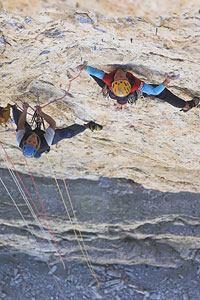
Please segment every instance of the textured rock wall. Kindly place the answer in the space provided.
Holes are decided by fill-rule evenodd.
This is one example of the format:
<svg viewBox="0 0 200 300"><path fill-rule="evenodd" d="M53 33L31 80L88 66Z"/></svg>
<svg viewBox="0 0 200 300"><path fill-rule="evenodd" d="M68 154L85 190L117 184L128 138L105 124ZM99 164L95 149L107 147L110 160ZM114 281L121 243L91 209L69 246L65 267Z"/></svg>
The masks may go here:
<svg viewBox="0 0 200 300"><path fill-rule="evenodd" d="M172 91L187 101L194 95L199 95L199 37L200 17L197 7L197 1L179 1L173 6L169 1L164 4L168 7L162 17L155 15L160 1L154 1L151 6L150 14L146 15L146 9L136 2L138 15L144 13L145 17L134 17L131 1L119 1L113 9L113 1L108 1L107 7L103 1L83 1L66 3L61 1L36 1L34 6L27 2L22 6L23 0L17 2L19 6L14 6L11 1L2 1L3 8L11 11L2 10L0 17L1 30L0 51L0 65L1 77L0 100L1 105L14 101L18 96L32 105L36 104L35 92L39 89L41 105L63 95L69 84L69 79L77 74L75 67L79 63L84 62L108 71L119 65L126 67L141 79L148 83L159 83L163 81L165 72L171 71L182 74L180 78L169 86ZM104 125L104 131L96 133L86 132L70 140L61 142L57 147L53 146L49 157L54 161L56 156L61 163L65 176L72 178L80 177L94 179L104 176L128 178L145 186L163 191L188 191L199 192L200 159L199 140L199 109L194 109L186 114L171 106L155 99L150 100L140 99L137 104L121 111L117 109L112 101L104 99L98 87L91 79L84 73L72 83L70 94L64 101L48 106L45 111L57 119L57 125L61 126L75 122L83 124L86 120L94 120ZM0 132L0 137L18 170L27 173L25 163L12 132ZM40 176L51 176L50 170L46 166L46 157L29 162L33 172ZM1 166L7 166L1 154ZM166 7L162 5L159 12L160 16ZM59 169L55 163L56 174ZM174 13L168 16L172 8Z"/></svg>
<svg viewBox="0 0 200 300"><path fill-rule="evenodd" d="M185 114L165 103L152 99L140 99L137 104L121 111L117 109L112 101L103 98L100 89L84 72L79 78L73 81L69 96L63 101L47 106L45 111L55 118L59 127L75 122L82 123L92 119L104 125L104 130L97 133L85 132L70 140L61 142L57 147L52 147L49 157L52 162L56 175L60 178L59 162L66 178L78 179L67 181L73 204L90 258L102 288L98 290L73 233L73 226L68 219L45 156L38 160L28 160L36 182L66 266L63 271L51 234L44 233L38 220L32 216L10 175L4 168L10 167L1 148L0 155L0 265L0 299L61 299L64 292L63 299L118 299L196 300L199 296L200 257L199 246L199 164L200 160L199 139L199 109L194 109ZM128 69L147 83L158 83L163 81L165 72L172 71L181 74L180 80L171 83L169 89L188 101L194 95L199 95L199 30L200 24L199 1L102 1L18 0L1 0L0 5L0 107L17 100L17 96L35 106L36 94L40 91L40 103L44 104L64 94L71 78L77 74L76 65L84 62L108 71L118 65ZM4 127L0 127L0 139L17 169L23 173L28 172L24 159L17 145L11 125L8 125L8 132ZM30 176L22 175L23 180L38 208L42 211ZM26 221L22 222L11 196L16 202ZM59 180L70 214L73 215L62 184ZM56 276L61 288L55 285L52 274ZM41 261L46 261L51 265L50 269ZM2 179L10 193L6 192ZM100 179L95 181L86 179Z"/></svg>
<svg viewBox="0 0 200 300"><path fill-rule="evenodd" d="M129 0L123 0L119 1L113 0L81 0L77 1L69 0L66 1L60 0L57 1L53 0L46 1L42 0L28 0L17 0L19 1L11 0L1 0L1 5L3 9L20 13L25 14L37 14L45 9L53 8L69 10L77 9L82 10L87 10L102 14L108 16L123 16L128 15L141 16L156 17L160 15L169 15L173 13L182 13L186 11L199 11L199 2L196 0L180 0L176 1L172 0L167 1L157 0L153 1L143 0L144 1L137 0L133 1Z"/></svg>
<svg viewBox="0 0 200 300"><path fill-rule="evenodd" d="M102 178L98 181L93 181L81 179L75 180L66 180L73 203L73 211L70 205L63 182L58 181L71 218L69 219L54 180L50 178L34 178L45 209L45 214L29 176L22 175L21 177L38 209L36 212L37 218L32 216L19 191L13 183L8 172L0 170L0 174L24 217L27 223L23 221L3 186L0 184L1 199L0 220L2 224L0 234L0 245L10 253L14 251L21 252L37 257L42 261L46 259L55 262L60 260L55 245L55 236L64 260L68 262L78 259L84 261L77 239L82 243L82 239L79 234L79 230L82 232L87 249L94 263L103 265L110 264L126 264L130 265L145 264L169 268L177 268L188 260L196 263L200 263L199 236L199 210L200 206L198 194L185 192L177 193L165 193L154 190L148 190L128 180ZM50 218L50 228L47 225L46 213ZM27 196L27 200L35 210L31 200ZM77 229L77 236L74 235L74 229ZM78 220L77 224L74 212ZM45 231L41 230L43 225Z"/></svg>

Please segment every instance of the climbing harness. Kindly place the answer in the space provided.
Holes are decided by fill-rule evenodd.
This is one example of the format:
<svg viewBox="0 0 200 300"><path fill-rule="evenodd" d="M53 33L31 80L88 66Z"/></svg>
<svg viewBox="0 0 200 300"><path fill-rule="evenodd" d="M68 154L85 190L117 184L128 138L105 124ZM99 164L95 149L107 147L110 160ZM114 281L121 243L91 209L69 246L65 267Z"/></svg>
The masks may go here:
<svg viewBox="0 0 200 300"><path fill-rule="evenodd" d="M132 94L131 93L129 97L128 95L128 103L131 105L136 104L137 100L141 98L144 98L143 93L140 91L134 91Z"/></svg>
<svg viewBox="0 0 200 300"><path fill-rule="evenodd" d="M43 126L43 130L46 130L44 122L44 118L38 115L37 110L37 109L36 107L36 109L32 117L31 123L31 127L35 125L36 125L35 128L40 129L42 129L41 127ZM37 95L37 106L38 108L39 104L39 98L40 94L38 90Z"/></svg>
<svg viewBox="0 0 200 300"><path fill-rule="evenodd" d="M32 117L31 124L31 128L35 123L36 127L36 128L41 129L42 125L44 130L45 130L45 126L43 117L42 117L37 114L37 109L36 109Z"/></svg>

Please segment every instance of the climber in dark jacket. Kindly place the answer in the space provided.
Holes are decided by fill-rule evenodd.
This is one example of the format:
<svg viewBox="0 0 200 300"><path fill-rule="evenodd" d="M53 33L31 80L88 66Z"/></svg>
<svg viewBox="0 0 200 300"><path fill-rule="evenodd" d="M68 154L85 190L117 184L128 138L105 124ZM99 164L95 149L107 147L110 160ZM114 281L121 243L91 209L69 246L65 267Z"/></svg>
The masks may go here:
<svg viewBox="0 0 200 300"><path fill-rule="evenodd" d="M17 126L16 137L19 147L22 149L24 156L29 157L39 158L43 152L50 152L50 146L56 144L64 139L71 138L84 131L88 128L92 131L97 131L102 129L102 126L92 121L84 125L74 124L70 126L60 129L56 129L56 123L54 119L42 111L41 107L38 106L36 110L37 114L45 120L49 125L45 132L39 128L36 128L33 130L26 120L27 112L29 105L25 102L23 105L23 111L18 110L15 105L12 106L13 112L13 116L15 123Z"/></svg>
<svg viewBox="0 0 200 300"><path fill-rule="evenodd" d="M179 76L167 76L162 84L158 85L152 84L147 84L135 77L132 73L125 71L121 69L117 69L109 73L105 73L105 72L86 65L78 65L76 69L86 71L97 83L103 90L107 90L109 97L115 100L117 100L116 103L119 108L126 107L128 102L134 102L135 98L137 98L138 92L142 93L145 98L151 95L155 96L155 97L165 101L175 107L180 108L185 112L198 105L200 101L199 97L195 97L190 101L186 101L180 98L169 91L166 87L171 81L179 78Z"/></svg>

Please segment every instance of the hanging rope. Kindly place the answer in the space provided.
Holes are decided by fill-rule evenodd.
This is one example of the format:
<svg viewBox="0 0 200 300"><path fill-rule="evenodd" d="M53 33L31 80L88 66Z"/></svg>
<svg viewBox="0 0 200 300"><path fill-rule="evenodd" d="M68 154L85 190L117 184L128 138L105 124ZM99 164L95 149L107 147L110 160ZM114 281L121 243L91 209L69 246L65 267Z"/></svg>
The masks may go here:
<svg viewBox="0 0 200 300"><path fill-rule="evenodd" d="M41 246L38 243L34 235L34 233L33 231L26 220L25 219L17 204L12 196L9 191L5 184L1 178L0 176L0 180L3 186L8 194L10 198L14 204L22 219L25 225L29 230L31 233L36 244L38 249L40 248L41 250ZM66 300L66 299L62 290L56 278L57 277L53 275L53 278L64 300ZM47 260L46 262L49 269L50 271L51 269L51 268ZM10 172L12 170L7 167L7 168ZM12 171L14 176L15 176L13 170Z"/></svg>
<svg viewBox="0 0 200 300"><path fill-rule="evenodd" d="M67 91L65 92L67 93L63 94L65 95L59 98L57 98L42 106L41 108L43 108L47 106L48 106L48 105L53 103L64 99L68 94L71 87L71 85L72 81L78 78L82 72L81 70L76 76L71 79L70 79Z"/></svg>
<svg viewBox="0 0 200 300"><path fill-rule="evenodd" d="M39 192L37 187L33 176L29 166L26 158L24 156L26 164L30 175L34 186L40 203L43 209L46 219L48 223L48 227L47 228L52 236L54 241L60 257L64 268L65 270L65 265L61 255L59 247L56 241L56 239L54 235L50 225L50 221L46 211L42 200Z"/></svg>
<svg viewBox="0 0 200 300"><path fill-rule="evenodd" d="M71 86L72 81L76 79L81 75L82 71L80 71L76 76L71 79L70 79L67 91L66 92L62 97L58 98L57 98L42 106L40 107L43 108L51 104L64 99L69 93ZM24 103L18 96L16 100L17 101L19 101L23 104ZM29 106L35 113L35 109L29 105ZM21 109L17 104L16 105ZM31 115L33 114L27 113ZM14 100L13 102L15 102Z"/></svg>
<svg viewBox="0 0 200 300"><path fill-rule="evenodd" d="M33 236L34 236L34 234L31 228L27 223L24 217L17 204L10 193L8 189L1 178L0 176L0 180L6 191L14 204L22 219L26 225L27 228L29 229ZM37 242L36 239L35 241Z"/></svg>
<svg viewBox="0 0 200 300"><path fill-rule="evenodd" d="M79 235L80 235L83 246L87 259L88 262L92 271L92 273L97 281L99 288L100 286L100 285L96 277L94 270L93 270L91 261L89 257L87 249L85 245L84 239L81 232L79 223L77 218L76 215L72 202L68 187L61 168L60 164L58 160L58 158L56 155L56 159L58 167L60 171L61 177L63 181L68 198L73 214L76 224L78 228ZM64 201L64 206L69 216L69 218L73 226L73 224L70 216L65 202Z"/></svg>
<svg viewBox="0 0 200 300"><path fill-rule="evenodd" d="M46 223L44 219L34 202L31 196L22 180L13 163L4 147L2 143L0 141L0 144L7 158L12 166L12 167L15 171L15 172L23 187L32 203L36 211L43 222L47 228L49 232L52 236L56 246L59 256L65 270L65 265L61 255L60 250L57 243L54 235L50 229L49 231L49 227Z"/></svg>
<svg viewBox="0 0 200 300"><path fill-rule="evenodd" d="M36 222L39 226L41 230L45 235L46 233L40 223L37 217L31 207L29 202L20 185L19 182L16 177L13 171L7 167L7 168L21 195L28 207L29 208L32 215ZM17 204L9 192L7 188L1 178L1 181L9 196L15 205L20 215L25 223L26 224L28 224L25 219L22 213L17 205ZM35 238L33 230L31 229L29 225L26 225L29 229L32 234L34 239L37 244L38 246L38 244ZM48 241L52 247L53 249L53 246L49 239Z"/></svg>
<svg viewBox="0 0 200 300"><path fill-rule="evenodd" d="M72 226L72 228L83 255L90 271L92 275L96 281L99 288L100 288L100 284L96 276L95 272L92 267L91 262L88 255L87 249L86 249L82 234L81 234L80 230L78 230L82 241L84 246L84 250L81 244L78 236L74 227L73 222L70 216L70 214L67 207L61 190L59 184L52 167L52 164L49 158L48 154L46 154L47 161L49 164L52 174L54 178L59 192L64 206L71 224ZM70 200L70 204L72 208L73 208L73 207L70 195L69 194L68 188L66 189L68 197ZM73 213L75 217L75 214L74 209L73 209ZM76 220L77 222L77 218L75 218ZM66 182L65 185L66 187Z"/></svg>

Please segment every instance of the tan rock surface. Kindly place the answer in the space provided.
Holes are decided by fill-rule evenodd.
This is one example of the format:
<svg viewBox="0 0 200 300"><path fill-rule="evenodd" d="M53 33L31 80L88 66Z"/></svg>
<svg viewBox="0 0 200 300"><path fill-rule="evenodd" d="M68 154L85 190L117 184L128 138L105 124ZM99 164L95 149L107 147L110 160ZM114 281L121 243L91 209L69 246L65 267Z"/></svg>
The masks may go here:
<svg viewBox="0 0 200 300"><path fill-rule="evenodd" d="M146 0L141 1L139 0L122 0L118 1L114 0L80 0L76 1L70 0L65 1L63 0L1 0L1 5L3 9L8 10L14 12L25 14L37 14L45 9L49 9L56 8L60 10L64 10L68 11L70 10L77 9L81 11L89 11L111 17L140 16L154 18L158 16L163 15L167 16L173 13L181 13L189 12L193 11L197 13L199 9L199 1L195 0L180 0L176 1L172 0L165 1L159 0L150 1Z"/></svg>
<svg viewBox="0 0 200 300"><path fill-rule="evenodd" d="M149 15L139 18L131 14L131 1L120 1L116 7L117 14L113 15L112 0L105 9L104 1L93 1L90 8L90 1L68 2L66 7L62 1L34 2L36 6L22 5L20 11L11 7L12 1L2 1L2 7L16 12L1 11L0 19L1 25L0 61L1 71L0 105L13 101L19 96L34 106L36 99L35 95L26 92L40 90L40 101L44 104L62 95L69 85L69 79L77 74L75 67L82 62L109 71L116 65L125 65L140 78L148 83L159 83L163 81L165 72L171 71L181 73L181 78L170 85L170 89L185 100L190 100L192 95L200 95L199 88L199 37L200 17L197 7L197 1L178 1L173 15L169 16L170 1L167 2L166 16L160 18L154 14L158 9L159 1L154 1ZM156 100L139 100L137 104L120 111L115 108L112 100L104 100L99 87L84 72L79 78L72 82L71 93L74 97L66 97L64 101L49 105L44 111L55 117L59 126L76 122L83 124L87 120L94 120L104 125L104 131L96 133L86 132L70 140L59 143L58 147L52 146L49 158L56 163L55 156L60 160L66 177L75 178L79 177L96 179L101 176L129 178L149 188L165 191L188 191L199 192L200 165L199 128L199 109L194 109L186 114L167 104ZM0 138L18 170L27 172L22 154L18 149L14 134L8 131L0 133ZM30 165L34 173L41 176L51 176L45 156L38 160L30 160ZM6 167L3 151L1 153L1 166ZM142 15L141 5L136 1L138 15ZM158 16L164 14L164 7L161 6ZM56 174L60 177L58 167L55 163ZM29 14L34 18L25 19Z"/></svg>

